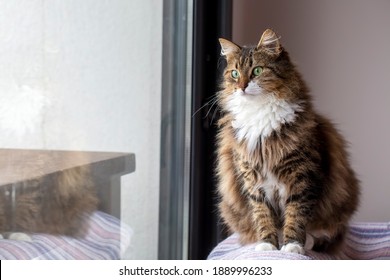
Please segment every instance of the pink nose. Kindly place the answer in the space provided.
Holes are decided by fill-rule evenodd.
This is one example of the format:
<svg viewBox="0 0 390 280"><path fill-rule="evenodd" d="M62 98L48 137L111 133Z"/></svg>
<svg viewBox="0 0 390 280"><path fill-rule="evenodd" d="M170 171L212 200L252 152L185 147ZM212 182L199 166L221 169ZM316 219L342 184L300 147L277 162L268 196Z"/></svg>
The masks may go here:
<svg viewBox="0 0 390 280"><path fill-rule="evenodd" d="M247 87L248 85L248 80L246 79L240 79L239 83L238 84L239 88L243 90L244 92Z"/></svg>

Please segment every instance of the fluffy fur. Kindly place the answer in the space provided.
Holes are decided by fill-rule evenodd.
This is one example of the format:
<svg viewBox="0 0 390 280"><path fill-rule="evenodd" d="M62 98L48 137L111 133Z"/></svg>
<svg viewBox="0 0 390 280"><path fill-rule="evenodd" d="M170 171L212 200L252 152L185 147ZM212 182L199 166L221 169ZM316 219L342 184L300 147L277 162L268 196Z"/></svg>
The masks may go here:
<svg viewBox="0 0 390 280"><path fill-rule="evenodd" d="M225 39L220 39L222 54L226 58L227 64L221 90L218 94L218 101L223 115L219 122L217 175L220 200L219 209L224 222L231 231L239 233L242 244L258 242L256 250L269 250L280 249L289 252L304 253L304 248L322 251L337 251L341 246L348 222L358 205L359 190L358 181L349 164L344 140L328 119L315 112L306 86L275 33L268 29L263 34L257 46L249 47L241 47Z"/></svg>
<svg viewBox="0 0 390 280"><path fill-rule="evenodd" d="M23 165L24 170L19 170L20 173L36 174L36 178L22 183L2 187L0 194L0 232L5 238L27 240L27 236L19 233L43 233L67 235L77 237L83 236L87 230L85 221L89 214L97 209L98 200L95 188L91 180L90 172L88 168L81 167L62 171L45 177L43 173L44 167L49 161L46 155L42 155L34 161L30 163L26 162ZM62 160L68 160L65 156Z"/></svg>

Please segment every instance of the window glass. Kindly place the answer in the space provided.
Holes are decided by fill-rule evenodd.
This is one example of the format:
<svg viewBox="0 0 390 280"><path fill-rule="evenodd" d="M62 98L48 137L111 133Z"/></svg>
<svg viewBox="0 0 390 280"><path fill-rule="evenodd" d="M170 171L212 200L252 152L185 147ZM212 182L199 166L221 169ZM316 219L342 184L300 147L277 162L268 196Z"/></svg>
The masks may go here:
<svg viewBox="0 0 390 280"><path fill-rule="evenodd" d="M158 255L158 242L160 166L160 149L162 78L163 1L147 0L131 0L97 1L93 0L41 1L8 0L0 2L0 169L0 230L6 242L21 238L31 238L25 248L44 238L36 232L48 233L55 237L78 234L82 236L74 239L67 239L70 243L114 237L120 241L119 251L102 253L93 246L88 250L83 251L84 242L56 252L53 258L104 258L115 258L156 259ZM12 232L24 232L27 236L14 236ZM52 257L40 251L40 258ZM96 206L101 212L93 211Z"/></svg>

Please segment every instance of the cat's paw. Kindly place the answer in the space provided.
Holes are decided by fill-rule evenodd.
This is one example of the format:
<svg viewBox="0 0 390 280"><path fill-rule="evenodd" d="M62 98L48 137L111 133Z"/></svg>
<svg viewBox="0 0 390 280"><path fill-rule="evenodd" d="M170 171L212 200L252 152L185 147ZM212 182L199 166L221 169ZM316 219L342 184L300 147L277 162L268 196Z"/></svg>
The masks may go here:
<svg viewBox="0 0 390 280"><path fill-rule="evenodd" d="M32 238L27 234L19 232L13 232L15 233L11 233L8 237L8 239L12 240L23 241L32 242Z"/></svg>
<svg viewBox="0 0 390 280"><path fill-rule="evenodd" d="M5 238L3 236L1 233L0 235L0 240Z"/></svg>
<svg viewBox="0 0 390 280"><path fill-rule="evenodd" d="M266 242L262 242L257 245L256 244L255 251L267 251L278 250L273 244Z"/></svg>
<svg viewBox="0 0 390 280"><path fill-rule="evenodd" d="M289 243L282 246L281 251L287 252L300 254L304 254L304 249L300 244L296 243Z"/></svg>

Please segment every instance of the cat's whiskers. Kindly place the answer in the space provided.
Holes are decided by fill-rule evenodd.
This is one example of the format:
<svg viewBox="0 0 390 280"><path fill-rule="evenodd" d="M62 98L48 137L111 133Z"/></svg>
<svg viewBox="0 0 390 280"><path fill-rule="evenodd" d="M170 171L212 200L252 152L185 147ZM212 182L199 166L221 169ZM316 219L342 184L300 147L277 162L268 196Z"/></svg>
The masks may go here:
<svg viewBox="0 0 390 280"><path fill-rule="evenodd" d="M209 103L213 100L211 100L207 102L193 113L192 118L205 107L209 105Z"/></svg>
<svg viewBox="0 0 390 280"><path fill-rule="evenodd" d="M192 116L193 117L198 113L204 108L207 106L210 106L206 114L203 118L207 118L213 108L218 102L218 98L215 94L213 97L202 106L198 109L196 110ZM218 110L216 109L215 108L213 115L212 122L215 116L215 112ZM217 105L216 107L218 107Z"/></svg>
<svg viewBox="0 0 390 280"><path fill-rule="evenodd" d="M215 109L212 117L211 120L210 124L213 123L215 116L218 110L218 106L216 106L216 109Z"/></svg>
<svg viewBox="0 0 390 280"><path fill-rule="evenodd" d="M218 101L217 97L211 105L209 109L206 114L205 118L208 116L212 109Z"/></svg>

